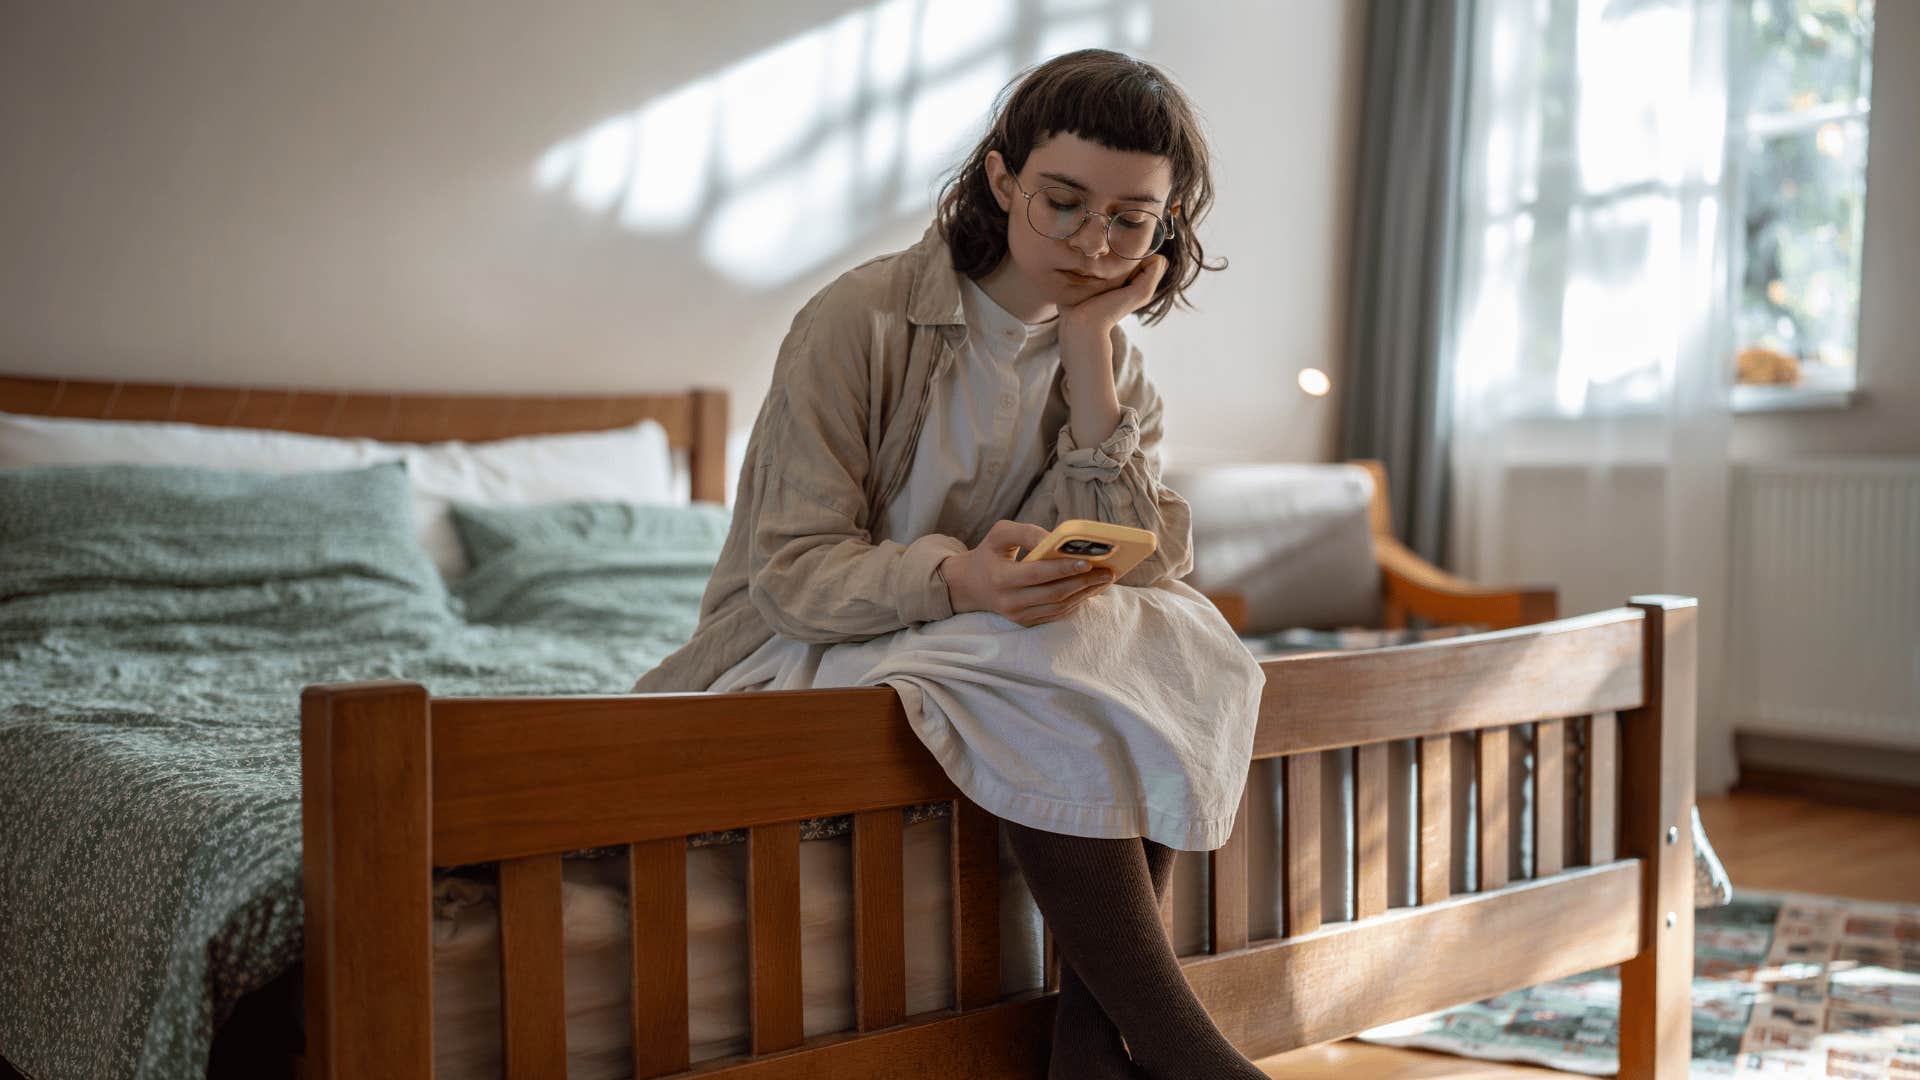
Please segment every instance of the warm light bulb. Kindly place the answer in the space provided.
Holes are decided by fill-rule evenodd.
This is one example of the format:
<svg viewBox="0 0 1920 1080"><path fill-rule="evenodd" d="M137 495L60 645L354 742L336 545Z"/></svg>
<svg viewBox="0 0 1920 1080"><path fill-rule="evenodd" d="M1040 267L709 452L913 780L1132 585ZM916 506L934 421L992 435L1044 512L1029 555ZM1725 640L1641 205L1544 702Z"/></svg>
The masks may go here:
<svg viewBox="0 0 1920 1080"><path fill-rule="evenodd" d="M1322 371L1316 368L1306 368L1301 371L1298 377L1298 383L1302 391L1311 396L1319 397L1327 395L1332 387L1329 377Z"/></svg>

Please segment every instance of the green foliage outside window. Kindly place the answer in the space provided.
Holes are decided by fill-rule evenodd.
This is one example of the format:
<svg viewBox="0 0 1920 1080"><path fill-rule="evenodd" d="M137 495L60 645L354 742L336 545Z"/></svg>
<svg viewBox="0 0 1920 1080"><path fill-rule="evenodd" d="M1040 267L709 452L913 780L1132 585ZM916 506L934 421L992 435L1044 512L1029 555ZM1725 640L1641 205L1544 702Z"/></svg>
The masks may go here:
<svg viewBox="0 0 1920 1080"><path fill-rule="evenodd" d="M1747 0L1741 68L1744 83L1746 148L1739 161L1745 212L1745 257L1737 315L1741 381L1787 383L1839 389L1853 386L1856 358L1874 0ZM1771 364L1753 361L1762 350Z"/></svg>

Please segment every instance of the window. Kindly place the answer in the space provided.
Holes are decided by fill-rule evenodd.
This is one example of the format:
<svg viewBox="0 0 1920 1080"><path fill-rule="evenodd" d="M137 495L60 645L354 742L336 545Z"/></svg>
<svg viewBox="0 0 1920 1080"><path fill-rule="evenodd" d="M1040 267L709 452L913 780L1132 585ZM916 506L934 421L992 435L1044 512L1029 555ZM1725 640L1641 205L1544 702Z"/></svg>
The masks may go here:
<svg viewBox="0 0 1920 1080"><path fill-rule="evenodd" d="M1739 345L1736 403L1760 407L1783 395L1772 387L1831 393L1852 390L1855 382L1874 0L1741 0L1746 5L1736 52L1736 82L1743 86L1745 145L1739 167L1745 242L1735 327Z"/></svg>
<svg viewBox="0 0 1920 1080"><path fill-rule="evenodd" d="M1480 406L1510 417L1618 415L1663 410L1675 394L1734 391L1734 408L1763 408L1844 394L1854 383L1874 0L1478 0L1475 18L1464 143L1455 388Z"/></svg>

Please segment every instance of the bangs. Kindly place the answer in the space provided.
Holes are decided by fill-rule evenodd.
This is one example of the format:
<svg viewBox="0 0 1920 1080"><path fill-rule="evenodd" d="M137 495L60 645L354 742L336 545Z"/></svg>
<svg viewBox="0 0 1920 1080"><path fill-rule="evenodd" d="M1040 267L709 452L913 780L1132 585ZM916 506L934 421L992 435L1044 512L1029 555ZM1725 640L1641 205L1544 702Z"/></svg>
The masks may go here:
<svg viewBox="0 0 1920 1080"><path fill-rule="evenodd" d="M1020 151L1018 161L1010 154L1008 163L1018 169L1030 152L1056 134L1072 134L1115 151L1144 153L1166 158L1175 163L1175 188L1180 187L1180 160L1192 161L1192 147L1179 138L1183 126L1170 107L1163 86L1143 79L1130 77L1111 80L1111 86L1082 79L1040 89L1028 106L1029 111L1020 124L1032 138Z"/></svg>

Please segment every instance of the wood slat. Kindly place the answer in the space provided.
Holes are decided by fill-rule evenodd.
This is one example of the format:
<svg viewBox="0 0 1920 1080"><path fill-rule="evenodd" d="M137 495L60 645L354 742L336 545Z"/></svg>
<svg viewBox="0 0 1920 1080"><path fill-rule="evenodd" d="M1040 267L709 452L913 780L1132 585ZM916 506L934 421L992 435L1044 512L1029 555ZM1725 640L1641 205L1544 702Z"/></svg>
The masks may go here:
<svg viewBox="0 0 1920 1080"><path fill-rule="evenodd" d="M1511 881L1509 835L1511 805L1508 774L1509 758L1509 731L1504 728L1487 728L1478 733L1477 809L1478 891L1487 891L1504 887Z"/></svg>
<svg viewBox="0 0 1920 1080"><path fill-rule="evenodd" d="M1587 738L1586 717L1573 717L1563 722L1563 783L1566 789L1563 817L1563 856L1566 866L1587 865L1585 826L1585 742Z"/></svg>
<svg viewBox="0 0 1920 1080"><path fill-rule="evenodd" d="M504 861L499 866L499 904L505 1074L509 1080L525 1080L552 1075L554 1063L566 1061L566 1031L564 957L561 905L561 861L558 853Z"/></svg>
<svg viewBox="0 0 1920 1080"><path fill-rule="evenodd" d="M29 415L48 415L59 416L76 415L63 411L62 404L66 379L0 376L0 411Z"/></svg>
<svg viewBox="0 0 1920 1080"><path fill-rule="evenodd" d="M1289 755L1285 760L1283 786L1284 809L1283 818L1283 935L1293 936L1318 930L1322 920L1320 784L1321 760L1319 753Z"/></svg>
<svg viewBox="0 0 1920 1080"><path fill-rule="evenodd" d="M728 401L725 390L698 389L691 392L689 398L689 426L691 498L697 501L724 503L726 497L728 418Z"/></svg>
<svg viewBox="0 0 1920 1080"><path fill-rule="evenodd" d="M1390 819L1388 803L1388 743L1375 743L1356 747L1354 770L1355 789L1354 858L1355 906L1356 918L1365 919L1384 913L1388 908L1388 834Z"/></svg>
<svg viewBox="0 0 1920 1080"><path fill-rule="evenodd" d="M1043 951L1043 989L1050 992L1060 989L1061 975L1061 958L1055 938L1048 923L1043 918L1042 927Z"/></svg>
<svg viewBox="0 0 1920 1080"><path fill-rule="evenodd" d="M1522 808L1527 805L1529 796L1530 749L1532 724L1510 727L1508 741L1508 854L1509 882L1527 877L1528 853L1523 847L1524 829L1521 819Z"/></svg>
<svg viewBox="0 0 1920 1080"><path fill-rule="evenodd" d="M749 950L750 954L750 1049L756 1055L798 1046L803 1037L801 948L800 939L799 822L785 822L751 827L748 831Z"/></svg>
<svg viewBox="0 0 1920 1080"><path fill-rule="evenodd" d="M439 865L456 865L558 850L609 845L953 798L957 791L910 728L896 693L887 687L761 693L434 700L434 856Z"/></svg>
<svg viewBox="0 0 1920 1080"><path fill-rule="evenodd" d="M122 389L121 383L78 380L57 380L45 415L98 419L134 417L115 417L115 405ZM0 401L9 405L6 411L22 411L11 407L15 386L31 380L19 379L8 379L0 385Z"/></svg>
<svg viewBox="0 0 1920 1080"><path fill-rule="evenodd" d="M1248 862L1249 794L1244 787L1231 832L1225 843L1208 853L1208 877L1209 953L1218 954L1244 948L1249 942L1249 883Z"/></svg>
<svg viewBox="0 0 1920 1080"><path fill-rule="evenodd" d="M653 418L665 428L671 446L688 448L693 457L695 480L715 440L700 428L725 430L726 390L702 388L687 392L592 395L493 395L361 392L330 389L272 388L0 376L0 411L73 418L187 422L405 442L425 442L449 439L478 440L614 428ZM720 435L718 455L724 470L724 434Z"/></svg>
<svg viewBox="0 0 1920 1080"><path fill-rule="evenodd" d="M999 855L997 818L963 796L955 799L951 825L952 936L955 1007L964 1010L989 1005L1000 997Z"/></svg>
<svg viewBox="0 0 1920 1080"><path fill-rule="evenodd" d="M1377 1025L1617 963L1634 953L1639 937L1640 863L1629 861L1569 872L1554 879L1522 882L1488 893L1465 894L1428 906L1398 908L1367 922L1334 923L1313 934L1258 945L1230 955L1194 957L1186 961L1182 971L1217 1025L1242 1053L1254 1058L1343 1037ZM1330 993L1329 987L1366 988L1364 993ZM1420 962L1421 957L1444 958L1444 962Z"/></svg>
<svg viewBox="0 0 1920 1080"><path fill-rule="evenodd" d="M677 837L631 844L629 869L630 927L634 952L632 1014L635 1078L642 1080L683 1071L689 1066L690 1043L687 954L686 842Z"/></svg>
<svg viewBox="0 0 1920 1080"><path fill-rule="evenodd" d="M905 1018L903 835L902 811L894 807L855 814L853 825L853 853L855 945L855 1000L856 1030L869 1031L899 1023Z"/></svg>
<svg viewBox="0 0 1920 1080"><path fill-rule="evenodd" d="M1586 782L1587 808L1587 863L1595 865L1614 860L1617 848L1619 795L1618 751L1619 729L1617 713L1603 712L1591 716L1588 723Z"/></svg>
<svg viewBox="0 0 1920 1080"><path fill-rule="evenodd" d="M1260 661L1266 676L1253 757L1272 757L1637 706L1642 693L1639 610L1625 608L1538 625L1406 646L1271 658ZM1408 702L1419 702L1418 710L1409 712Z"/></svg>
<svg viewBox="0 0 1920 1080"><path fill-rule="evenodd" d="M431 865L428 841L430 733L428 697L424 686L401 682L374 682L307 689L301 699L303 886L305 918L304 970L309 1077L336 1080L377 1075L426 1080L433 1070Z"/></svg>
<svg viewBox="0 0 1920 1080"><path fill-rule="evenodd" d="M1418 745L1418 868L1417 901L1421 905L1431 904L1447 898L1451 894L1452 822L1451 736L1433 735L1420 738Z"/></svg>
<svg viewBox="0 0 1920 1080"><path fill-rule="evenodd" d="M1690 1065L1694 918L1691 816L1695 782L1697 676L1697 605L1691 598L1652 596L1633 598L1647 616L1644 665L1647 681L1644 706L1620 717L1621 789L1631 795L1621 806L1620 839L1623 854L1643 863L1645 880L1640 900L1641 949L1621 966L1619 1073L1621 1080L1649 1080L1686 1075Z"/></svg>
<svg viewBox="0 0 1920 1080"><path fill-rule="evenodd" d="M1564 846L1567 793L1565 779L1565 721L1540 721L1535 728L1534 812L1533 876L1543 877L1558 873L1566 867Z"/></svg>
<svg viewBox="0 0 1920 1080"><path fill-rule="evenodd" d="M297 395L289 391L243 390L230 403L230 411L218 424L224 426L259 428L274 430L292 430L285 426L291 412L292 403Z"/></svg>
<svg viewBox="0 0 1920 1080"><path fill-rule="evenodd" d="M925 1018L873 1034L845 1032L814 1037L799 1049L759 1058L715 1059L703 1062L695 1075L703 1080L851 1080L859 1078L953 1077L982 1078L1041 1078L1047 1075L1050 1040L1057 995L1033 990L991 1007L960 1013L923 1014Z"/></svg>

